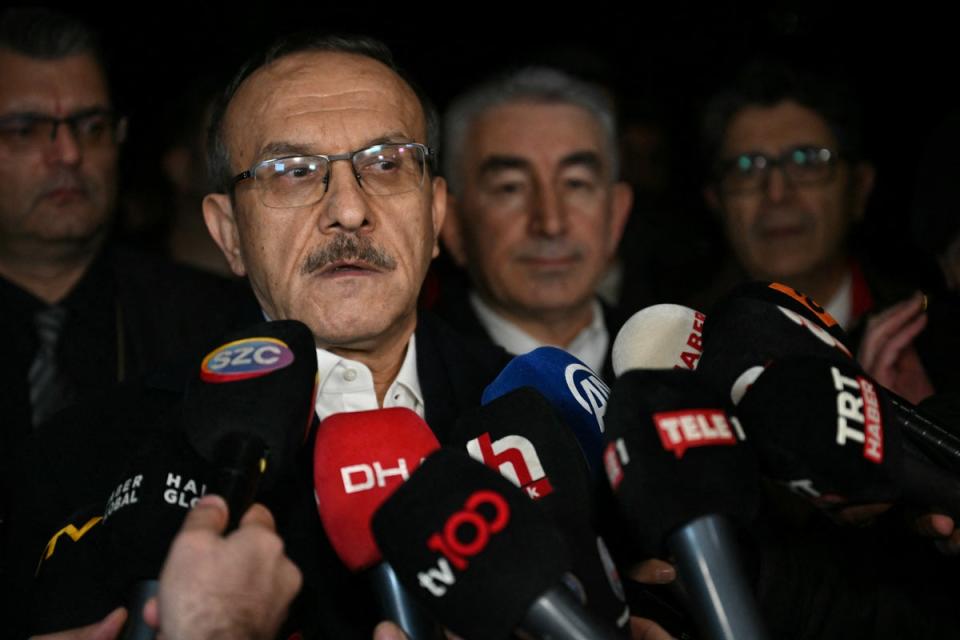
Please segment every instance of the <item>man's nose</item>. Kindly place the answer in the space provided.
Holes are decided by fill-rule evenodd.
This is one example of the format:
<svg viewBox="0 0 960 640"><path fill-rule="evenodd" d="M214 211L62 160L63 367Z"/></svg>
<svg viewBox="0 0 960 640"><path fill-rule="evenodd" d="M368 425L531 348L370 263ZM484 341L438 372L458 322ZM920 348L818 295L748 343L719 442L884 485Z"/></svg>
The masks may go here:
<svg viewBox="0 0 960 640"><path fill-rule="evenodd" d="M48 161L52 163L57 163L65 165L75 165L79 164L82 158L82 149L80 143L71 127L66 122L59 122L54 125L51 139L47 147L46 154Z"/></svg>
<svg viewBox="0 0 960 640"><path fill-rule="evenodd" d="M772 202L781 202L791 194L794 187L782 166L774 166L769 168L763 188L766 199Z"/></svg>
<svg viewBox="0 0 960 640"><path fill-rule="evenodd" d="M372 224L367 198L355 173L351 162L344 160L331 163L328 168L328 181L325 193L320 203L323 211L323 220L321 224L324 229L333 228L343 231L356 231Z"/></svg>
<svg viewBox="0 0 960 640"><path fill-rule="evenodd" d="M531 234L550 237L562 235L567 231L567 217L564 203L557 190L551 186L543 185L537 189L531 204L530 218L529 223Z"/></svg>

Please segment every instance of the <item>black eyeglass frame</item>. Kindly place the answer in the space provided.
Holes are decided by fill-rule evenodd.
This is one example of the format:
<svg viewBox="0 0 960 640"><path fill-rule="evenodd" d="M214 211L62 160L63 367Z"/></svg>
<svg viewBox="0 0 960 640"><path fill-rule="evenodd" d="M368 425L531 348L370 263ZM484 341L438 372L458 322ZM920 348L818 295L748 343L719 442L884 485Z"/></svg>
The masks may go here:
<svg viewBox="0 0 960 640"><path fill-rule="evenodd" d="M113 138L113 143L122 142L125 137L127 118L113 109L104 107L93 107L86 109L82 109L63 117L57 117L45 114L33 112L11 113L0 117L0 132L13 133L6 129L13 129L17 123L33 125L40 123L52 125L49 141L53 142L61 125L66 125L76 140L81 143L87 137L78 133L80 123L86 119L93 117L103 117L107 123L109 131Z"/></svg>
<svg viewBox="0 0 960 640"><path fill-rule="evenodd" d="M775 168L779 168L791 186L802 186L828 183L835 176L837 164L846 158L846 154L838 150L812 145L798 145L788 149L776 156L772 156L761 153L742 153L728 159L719 161L716 166L714 173L714 181L723 193L735 194L752 193L763 189L769 179L770 171ZM749 158L755 163L757 159L764 159L764 164L758 168L763 172L762 179L755 186L739 188L733 188L723 185L731 174L731 169L735 169L740 159L745 157ZM822 162L822 166L827 167L824 175L811 178L793 175L789 167L802 166L790 161L791 157L799 151L808 153L813 152Z"/></svg>

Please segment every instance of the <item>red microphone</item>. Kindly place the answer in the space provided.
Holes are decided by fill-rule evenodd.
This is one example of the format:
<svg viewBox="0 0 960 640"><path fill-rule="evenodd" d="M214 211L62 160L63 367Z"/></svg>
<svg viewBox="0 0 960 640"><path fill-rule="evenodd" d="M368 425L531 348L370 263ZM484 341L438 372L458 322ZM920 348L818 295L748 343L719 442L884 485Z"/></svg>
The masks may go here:
<svg viewBox="0 0 960 640"><path fill-rule="evenodd" d="M392 568L383 560L370 528L371 518L380 505L411 475L425 457L439 448L439 443L427 424L413 411L402 407L336 414L322 421L317 433L314 452L314 478L315 496L321 521L334 550L349 569L354 572L367 571L385 619L395 621L412 640L425 640L436 636L434 622L407 593L399 583Z"/></svg>

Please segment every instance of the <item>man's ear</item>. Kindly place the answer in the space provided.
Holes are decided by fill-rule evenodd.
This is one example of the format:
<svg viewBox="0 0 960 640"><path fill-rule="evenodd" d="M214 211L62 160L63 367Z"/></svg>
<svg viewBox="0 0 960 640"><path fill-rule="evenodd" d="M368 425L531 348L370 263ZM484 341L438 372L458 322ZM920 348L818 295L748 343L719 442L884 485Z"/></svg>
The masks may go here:
<svg viewBox="0 0 960 640"><path fill-rule="evenodd" d="M608 252L611 257L618 247L627 221L632 210L633 198L633 191L631 185L626 182L618 182L613 185L611 205L611 215L609 229L609 236Z"/></svg>
<svg viewBox="0 0 960 640"><path fill-rule="evenodd" d="M439 254L439 236L443 227L448 211L448 191L445 179L441 177L434 177L432 183L432 204L431 209L434 239L432 257L436 258Z"/></svg>
<svg viewBox="0 0 960 640"><path fill-rule="evenodd" d="M875 182L876 171L872 164L865 162L861 162L852 168L851 185L852 191L851 195L852 201L851 203L854 221L861 221L864 215L869 197L872 192Z"/></svg>
<svg viewBox="0 0 960 640"><path fill-rule="evenodd" d="M462 235L462 214L457 197L448 191L446 205L446 219L440 231L441 238L446 249L456 264L462 268L466 268L466 255Z"/></svg>
<svg viewBox="0 0 960 640"><path fill-rule="evenodd" d="M211 236L223 253L233 273L239 276L244 276L246 271L240 246L238 230L233 206L230 198L227 194L212 193L205 196L202 203L202 209L205 222Z"/></svg>

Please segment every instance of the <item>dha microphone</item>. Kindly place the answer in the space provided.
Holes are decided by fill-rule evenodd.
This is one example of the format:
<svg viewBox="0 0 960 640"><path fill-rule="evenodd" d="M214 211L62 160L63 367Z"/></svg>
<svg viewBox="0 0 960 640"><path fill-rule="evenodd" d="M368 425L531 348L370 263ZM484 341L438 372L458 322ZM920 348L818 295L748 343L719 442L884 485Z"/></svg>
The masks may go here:
<svg viewBox="0 0 960 640"><path fill-rule="evenodd" d="M317 362L313 337L306 325L297 321L285 320L261 323L229 336L203 359L197 377L191 380L184 399L183 416L185 433L197 452L212 465L216 475L211 478L211 491L225 498L229 510L228 531L233 530L260 490L268 491L275 478L289 468L298 449L306 440L313 415L317 380Z"/></svg>
<svg viewBox="0 0 960 640"><path fill-rule="evenodd" d="M836 321L813 300L791 288L777 283L748 283L732 290L713 310L704 328L704 353L699 368L719 386L729 390L735 405L749 386L771 360L790 356L809 355L853 361L848 337ZM908 401L887 390L894 417L910 439L940 463L960 473L960 439L921 411Z"/></svg>
<svg viewBox="0 0 960 640"><path fill-rule="evenodd" d="M417 471L377 510L372 522L373 533L385 556L394 566L402 584L417 594L428 609L453 633L468 638L507 639L517 629L529 637L561 640L620 639L619 633L584 610L562 581L569 568L569 553L561 536L545 513L505 478L458 450L440 449L425 460Z"/></svg>
<svg viewBox="0 0 960 640"><path fill-rule="evenodd" d="M532 387L523 387L509 392L461 416L454 429L450 442L463 443L471 457L498 472L519 487L552 518L573 554L573 574L581 584L587 608L599 617L627 630L630 613L616 568L603 540L594 530L593 488L590 473L576 439L543 396Z"/></svg>
<svg viewBox="0 0 960 640"><path fill-rule="evenodd" d="M726 414L719 394L696 372L681 370L635 370L624 373L615 383L607 413L608 426L604 456L607 477L635 541L647 556L664 557L669 550L677 559L679 579L693 600L691 610L707 637L726 640L766 637L753 596L736 557L737 548L731 523L744 526L753 519L759 498L759 479L756 460L736 420Z"/></svg>
<svg viewBox="0 0 960 640"><path fill-rule="evenodd" d="M851 362L810 357L792 357L772 362L745 394L738 407L738 414L749 431L766 473L823 509L860 503L892 502L902 498L922 507L960 517L960 479L938 468L905 441L897 421L891 419L892 411L885 390Z"/></svg>
<svg viewBox="0 0 960 640"><path fill-rule="evenodd" d="M388 408L369 411L335 414L323 420L318 430L314 450L314 483L317 506L323 526L336 553L352 572L367 571L384 616L398 624L412 640L423 640L436 636L436 627L430 618L397 581L392 567L383 561L370 528L370 520L376 509L413 473L422 459L439 447L435 436L423 420L414 412L404 408Z"/></svg>
<svg viewBox="0 0 960 640"><path fill-rule="evenodd" d="M618 377L628 369L696 369L703 350L703 331L705 314L685 306L674 304L657 304L638 311L622 326L614 341L611 354L613 369Z"/></svg>
<svg viewBox="0 0 960 640"><path fill-rule="evenodd" d="M609 394L609 388L596 373L581 361L562 349L546 346L513 358L483 392L481 402L485 404L515 389L522 387L532 387L541 393L560 414L573 432L594 475L601 474L602 435L604 428L604 415Z"/></svg>

